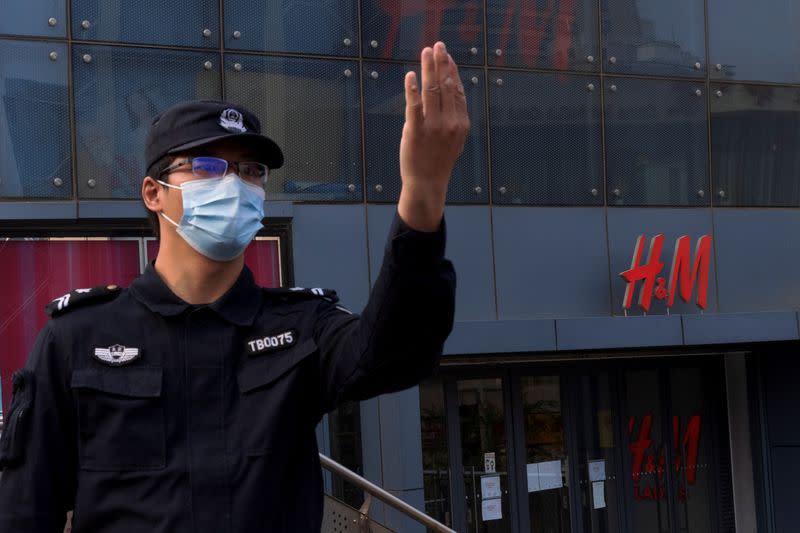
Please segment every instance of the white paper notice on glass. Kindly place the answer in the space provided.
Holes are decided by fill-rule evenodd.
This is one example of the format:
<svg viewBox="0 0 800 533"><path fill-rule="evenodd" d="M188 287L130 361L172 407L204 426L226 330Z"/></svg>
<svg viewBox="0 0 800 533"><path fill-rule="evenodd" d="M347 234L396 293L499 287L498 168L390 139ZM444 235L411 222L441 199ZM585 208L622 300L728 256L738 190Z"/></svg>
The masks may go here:
<svg viewBox="0 0 800 533"><path fill-rule="evenodd" d="M538 464L534 463L526 464L527 474L528 492L535 492L541 490L539 481L539 477Z"/></svg>
<svg viewBox="0 0 800 533"><path fill-rule="evenodd" d="M561 463L560 459L555 461L551 461L538 463L539 478L540 490L548 490L561 488L563 484Z"/></svg>
<svg viewBox="0 0 800 533"><path fill-rule="evenodd" d="M604 490L604 481L593 481L592 484L592 489L593 509L601 509L606 507L605 497Z"/></svg>
<svg viewBox="0 0 800 533"><path fill-rule="evenodd" d="M606 479L605 466L605 460L589 460L588 463L589 480L593 482L598 481L603 481Z"/></svg>
<svg viewBox="0 0 800 533"><path fill-rule="evenodd" d="M498 498L496 499L482 500L482 521L498 520L502 519L502 500Z"/></svg>
<svg viewBox="0 0 800 533"><path fill-rule="evenodd" d="M483 476L481 479L481 495L484 500L501 497L500 476Z"/></svg>

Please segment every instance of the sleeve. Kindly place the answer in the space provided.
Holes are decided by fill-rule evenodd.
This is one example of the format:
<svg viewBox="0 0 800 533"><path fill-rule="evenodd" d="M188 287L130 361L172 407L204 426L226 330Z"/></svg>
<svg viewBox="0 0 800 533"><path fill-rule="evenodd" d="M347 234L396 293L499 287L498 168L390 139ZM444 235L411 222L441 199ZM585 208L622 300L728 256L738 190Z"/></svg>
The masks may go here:
<svg viewBox="0 0 800 533"><path fill-rule="evenodd" d="M446 231L444 220L439 231L431 233L419 232L407 227L396 214L386 247L381 269L362 315L353 315L333 304L325 302L320 305L316 326L315 337L320 353L323 413L332 410L343 401L362 400L381 394L398 391L413 386L430 375L438 365L445 341L452 329L454 317L456 276L452 263L444 258Z"/></svg>
<svg viewBox="0 0 800 533"><path fill-rule="evenodd" d="M58 354L51 320L40 333L25 368L16 372L13 379L13 396L0 443L0 532L63 533L67 511L71 509L74 499L76 458L74 427L71 411L72 401L67 387L66 370L62 354Z"/></svg>

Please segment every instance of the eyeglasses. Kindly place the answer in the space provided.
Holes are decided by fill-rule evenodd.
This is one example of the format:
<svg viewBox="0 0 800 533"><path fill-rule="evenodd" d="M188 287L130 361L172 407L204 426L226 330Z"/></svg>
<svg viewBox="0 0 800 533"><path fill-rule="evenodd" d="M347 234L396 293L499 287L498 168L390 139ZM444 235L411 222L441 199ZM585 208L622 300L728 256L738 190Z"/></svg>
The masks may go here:
<svg viewBox="0 0 800 533"><path fill-rule="evenodd" d="M189 157L174 163L165 169L159 174L159 178L165 174L170 173L179 169L184 165L191 164L191 171L195 178L202 179L223 177L227 174L229 166L241 178L245 180L262 186L266 185L269 169L265 164L251 161L229 162L225 159L214 157L200 156L202 157Z"/></svg>

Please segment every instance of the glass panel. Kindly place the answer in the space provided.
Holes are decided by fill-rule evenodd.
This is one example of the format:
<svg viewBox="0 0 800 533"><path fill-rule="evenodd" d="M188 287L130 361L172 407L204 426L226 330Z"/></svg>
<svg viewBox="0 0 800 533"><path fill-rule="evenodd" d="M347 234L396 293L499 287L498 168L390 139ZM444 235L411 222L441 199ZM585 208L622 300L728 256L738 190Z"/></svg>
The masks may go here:
<svg viewBox="0 0 800 533"><path fill-rule="evenodd" d="M229 55L226 59L226 93L229 100L247 107L259 116L263 132L278 143L284 152L285 162L282 168L270 172L267 187L267 197L273 199L358 201L362 200L358 70L357 63L348 61L300 59Z"/></svg>
<svg viewBox="0 0 800 533"><path fill-rule="evenodd" d="M707 388L704 384L701 370L697 368L670 368L670 377L673 423L673 443L674 470L676 474L678 513L678 527L681 532L690 533L712 531L712 514L715 510L714 496L711 491L713 471L710 443L704 415L707 411L705 393Z"/></svg>
<svg viewBox="0 0 800 533"><path fill-rule="evenodd" d="M559 376L540 376L538 377L522 377L521 384L526 455L526 469L521 474L527 477L528 497L531 533L570 533L570 527L567 458L560 394Z"/></svg>
<svg viewBox="0 0 800 533"><path fill-rule="evenodd" d="M483 63L484 56L483 33L483 2L479 0L363 0L362 7L363 33L363 52L367 57L418 61L423 47L432 45L438 40L443 40L456 63Z"/></svg>
<svg viewBox="0 0 800 533"><path fill-rule="evenodd" d="M608 200L609 205L643 205L698 206L709 205L707 104L704 83L658 80L608 79L605 96Z"/></svg>
<svg viewBox="0 0 800 533"><path fill-rule="evenodd" d="M608 374L604 372L593 375L586 375L579 378L579 457L580 488L583 511L584 530L591 533L614 533L625 530L619 519L624 487L616 475L619 469L615 459L617 451L614 429L618 423L617 414L613 408L612 392Z"/></svg>
<svg viewBox="0 0 800 533"><path fill-rule="evenodd" d="M375 202L395 202L399 197L401 185L398 153L403 129L405 108L404 81L405 71L414 70L419 77L419 65L379 64L365 64L364 78L366 167L368 200ZM447 201L451 203L474 204L488 202L488 173L486 165L486 142L484 80L483 71L478 69L461 68L460 73L465 89L471 123L471 130L462 153L454 169L448 191Z"/></svg>
<svg viewBox="0 0 800 533"><path fill-rule="evenodd" d="M490 111L491 160L493 177L493 202L499 204L575 205L602 205L603 170L601 140L599 79L591 77L533 73L495 71L490 74Z"/></svg>
<svg viewBox="0 0 800 533"><path fill-rule="evenodd" d="M361 475L363 474L363 461L361 447L360 407L359 402L345 402L329 414L329 432L331 451L331 458L353 471ZM336 475L332 475L332 495L356 509L360 508L364 501L364 493L358 487Z"/></svg>
<svg viewBox="0 0 800 533"><path fill-rule="evenodd" d="M138 0L134 2L126 0L72 0L72 28L73 38L81 40L94 40L162 45L169 45L219 48L219 4L217 0L194 0L187 10L187 3L180 0Z"/></svg>
<svg viewBox="0 0 800 533"><path fill-rule="evenodd" d="M462 446L462 460L465 484L467 524L469 533L509 533L511 529L507 470L508 466L503 397L502 379L477 379L460 381L457 383L459 403L460 431ZM496 473L485 473L485 453L495 453Z"/></svg>
<svg viewBox="0 0 800 533"><path fill-rule="evenodd" d="M297 2L289 0L262 2L252 2L244 0L225 0L225 48L250 50L358 56L358 33L356 29L356 0L326 0L310 2Z"/></svg>
<svg viewBox="0 0 800 533"><path fill-rule="evenodd" d="M607 71L612 72L691 76L702 77L706 69L704 0L677 0L670 2L659 0L602 0L603 29L603 44Z"/></svg>
<svg viewBox="0 0 800 533"><path fill-rule="evenodd" d="M66 4L64 0L28 0L23 2L16 0L3 0L0 4L0 34L28 35L46 37L65 37L67 21L66 14Z"/></svg>
<svg viewBox="0 0 800 533"><path fill-rule="evenodd" d="M488 0L487 9L488 39L488 64L495 66L512 66L564 70L598 70L599 64L597 2L590 0Z"/></svg>
<svg viewBox="0 0 800 533"><path fill-rule="evenodd" d="M23 366L39 331L48 318L43 311L45 305L54 299L78 288L95 286L110 283L126 286L139 274L139 240L89 240L76 238L65 240L18 240L0 239L0 279L4 280L3 296L0 300L0 372L4 390L3 404L8 406L11 390L11 376L13 371Z"/></svg>
<svg viewBox="0 0 800 533"><path fill-rule="evenodd" d="M282 272L280 260L280 240L275 237L256 237L244 251L244 263L252 272L256 283L262 287L273 288L282 286ZM160 241L153 239L147 239L145 243L147 262L155 260L158 254Z"/></svg>
<svg viewBox="0 0 800 533"><path fill-rule="evenodd" d="M716 206L800 206L800 182L797 178L800 173L800 90L795 88L743 85L721 85L713 88L711 102L711 162Z"/></svg>
<svg viewBox="0 0 800 533"><path fill-rule="evenodd" d="M665 473L666 453L665 444L661 429L662 424L659 379L656 370L626 371L627 412L629 416L627 429L632 473L633 499L631 506L632 531L639 533L669 533L668 500L666 489L667 482Z"/></svg>
<svg viewBox="0 0 800 533"><path fill-rule="evenodd" d="M67 198L72 196L69 111L67 80L68 58L66 45L62 44L40 42L0 41L0 197L49 198Z"/></svg>
<svg viewBox="0 0 800 533"><path fill-rule="evenodd" d="M712 76L716 78L792 83L800 83L800 62L796 61L800 54L800 34L797 30L797 22L800 18L800 3L784 0L767 0L759 2L748 0L708 0L709 51Z"/></svg>
<svg viewBox="0 0 800 533"><path fill-rule="evenodd" d="M186 99L220 98L220 80L218 55L214 53L90 46L74 46L73 62L77 143L78 192L82 198L139 198L141 183L146 171L144 167L144 138L152 118L157 112ZM204 69L204 62L209 62L211 69Z"/></svg>
<svg viewBox="0 0 800 533"><path fill-rule="evenodd" d="M423 474L425 505L425 513L448 526L452 526L451 508L449 459L445 410L444 390L441 382L425 382L420 385L421 430Z"/></svg>

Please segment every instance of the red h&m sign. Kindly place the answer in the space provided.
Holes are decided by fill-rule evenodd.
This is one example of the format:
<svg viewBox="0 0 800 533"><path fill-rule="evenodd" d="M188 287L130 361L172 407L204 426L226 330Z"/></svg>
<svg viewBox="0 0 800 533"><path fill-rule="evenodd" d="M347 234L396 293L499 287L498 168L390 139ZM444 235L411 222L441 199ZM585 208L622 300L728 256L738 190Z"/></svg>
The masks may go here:
<svg viewBox="0 0 800 533"><path fill-rule="evenodd" d="M709 272L711 256L711 235L704 235L697 240L693 261L691 255L691 242L689 236L681 236L676 240L669 277L669 285L665 278L659 276L665 264L660 259L665 235L660 234L652 238L646 264L642 262L643 250L646 236L642 235L637 238L635 249L630 269L619 274L627 283L623 304L624 309L630 309L637 282L642 281L642 286L639 293L638 304L645 313L649 311L653 295L659 300L667 300L667 308L672 308L677 292L687 304L691 297L694 287L697 286L697 305L703 310L707 309Z"/></svg>

